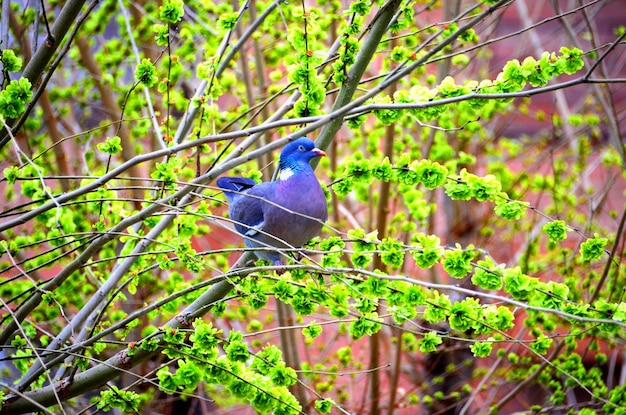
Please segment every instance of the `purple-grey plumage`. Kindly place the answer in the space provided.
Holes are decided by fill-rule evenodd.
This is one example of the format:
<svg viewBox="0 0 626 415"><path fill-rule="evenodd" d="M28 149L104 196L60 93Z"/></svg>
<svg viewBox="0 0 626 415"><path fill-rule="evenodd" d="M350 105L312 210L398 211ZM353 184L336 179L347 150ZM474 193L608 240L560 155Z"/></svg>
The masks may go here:
<svg viewBox="0 0 626 415"><path fill-rule="evenodd" d="M313 141L307 138L301 138L285 146L281 154L279 164L280 174L278 180L256 184L252 179L224 177L218 179L217 184L224 192L230 203L230 217L235 223L235 228L244 238L246 246L250 248L299 248L319 234L328 215L326 199L323 191L310 165L310 160L316 157L325 156L324 152L315 147ZM281 264L282 253L270 250L255 251L255 255L276 265Z"/></svg>

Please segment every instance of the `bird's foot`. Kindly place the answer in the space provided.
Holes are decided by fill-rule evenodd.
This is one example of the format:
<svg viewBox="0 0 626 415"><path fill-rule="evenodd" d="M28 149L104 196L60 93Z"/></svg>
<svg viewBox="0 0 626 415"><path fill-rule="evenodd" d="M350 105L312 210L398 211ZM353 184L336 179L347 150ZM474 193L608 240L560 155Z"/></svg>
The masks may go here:
<svg viewBox="0 0 626 415"><path fill-rule="evenodd" d="M285 267L284 269L282 264L281 261L275 261L273 264L273 265L281 268L276 269L277 276L278 275L283 275L286 271Z"/></svg>

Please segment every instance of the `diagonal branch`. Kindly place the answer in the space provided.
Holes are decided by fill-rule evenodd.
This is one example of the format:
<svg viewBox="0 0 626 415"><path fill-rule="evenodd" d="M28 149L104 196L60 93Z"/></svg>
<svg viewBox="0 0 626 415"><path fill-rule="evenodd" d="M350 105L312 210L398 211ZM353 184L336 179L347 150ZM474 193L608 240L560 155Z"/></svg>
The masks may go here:
<svg viewBox="0 0 626 415"><path fill-rule="evenodd" d="M355 62L350 69L346 83L341 88L332 108L332 114L348 106L361 80L362 76L372 59L383 36L386 32L391 21L399 7L401 2L400 0L391 0L382 6L371 25L370 31L356 57ZM334 118L323 127L320 133L317 141L320 148L325 149L329 146L334 136L341 126L343 122L343 117L339 116Z"/></svg>
<svg viewBox="0 0 626 415"><path fill-rule="evenodd" d="M16 395L6 398L0 410L0 414L17 414L30 412L38 410L39 405L48 406L57 403L56 396L61 396L66 400L79 395L103 385L118 376L120 371L133 367L153 356L160 353L160 349L150 352L136 346L132 351L128 349L124 349L106 361L96 366L76 375L70 384L65 378L53 385L49 385L31 392L27 392L20 396ZM166 327L176 329L186 327L196 318L200 317L208 312L213 304L217 303L228 294L232 287L230 280L226 279L213 285L177 316L167 323ZM253 257L253 253L245 253L232 268L239 268Z"/></svg>
<svg viewBox="0 0 626 415"><path fill-rule="evenodd" d="M63 7L50 30L50 34L36 51L33 56L24 69L22 76L30 81L32 85L36 85L58 47L60 46L76 19L86 0L69 0ZM0 149L8 143L9 139L7 130L3 130L0 134ZM33 109L31 104L28 109ZM5 1L3 4L11 2Z"/></svg>

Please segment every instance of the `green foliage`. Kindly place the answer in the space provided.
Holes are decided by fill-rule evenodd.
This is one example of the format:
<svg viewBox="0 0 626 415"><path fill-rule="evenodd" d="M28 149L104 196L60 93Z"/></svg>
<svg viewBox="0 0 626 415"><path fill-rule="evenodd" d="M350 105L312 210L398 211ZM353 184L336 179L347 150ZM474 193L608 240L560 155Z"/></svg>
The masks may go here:
<svg viewBox="0 0 626 415"><path fill-rule="evenodd" d="M10 166L12 167L5 168L3 171L3 175L9 184L14 184L18 178L19 176L19 168L16 166Z"/></svg>
<svg viewBox="0 0 626 415"><path fill-rule="evenodd" d="M249 356L249 352L246 343L239 341L234 341L229 343L225 350L230 361L239 362L246 362Z"/></svg>
<svg viewBox="0 0 626 415"><path fill-rule="evenodd" d="M232 30L235 26L238 20L239 14L235 12L230 12L232 13L226 13L221 16L219 22L222 29L227 31Z"/></svg>
<svg viewBox="0 0 626 415"><path fill-rule="evenodd" d="M142 61L137 67L135 74L136 79L142 84L147 87L150 88L156 84L158 80L156 73L156 69L152 63L149 59L142 59Z"/></svg>
<svg viewBox="0 0 626 415"><path fill-rule="evenodd" d="M423 338L419 342L419 348L422 353L431 353L437 351L437 346L443 342L440 336L438 336L436 332L431 331L424 334Z"/></svg>
<svg viewBox="0 0 626 415"><path fill-rule="evenodd" d="M383 240L379 247L381 254L381 259L383 264L388 265L393 269L398 269L403 263L404 257L404 253L402 244L398 241L393 238L388 237Z"/></svg>
<svg viewBox="0 0 626 415"><path fill-rule="evenodd" d="M565 221L557 220L548 223L543 226L543 231L547 234L548 238L551 243L556 243L565 240L567 236L567 229L565 225Z"/></svg>
<svg viewBox="0 0 626 415"><path fill-rule="evenodd" d="M121 140L120 136L107 137L106 142L98 143L97 146L98 150L104 153L107 153L112 155L118 153L122 151Z"/></svg>
<svg viewBox="0 0 626 415"><path fill-rule="evenodd" d="M530 347L535 353L543 355L547 353L548 350L552 344L552 339L549 338L545 336L541 336L541 337L534 341L530 344Z"/></svg>
<svg viewBox="0 0 626 415"><path fill-rule="evenodd" d="M446 168L438 163L427 160L422 160L415 168L417 174L419 178L419 182L423 184L427 189L432 190L443 185L446 180L446 176L448 172Z"/></svg>
<svg viewBox="0 0 626 415"><path fill-rule="evenodd" d="M141 397L136 392L125 390L121 390L114 385L111 385L109 390L104 391L100 394L100 398L97 402L97 408L105 411L109 411L113 408L117 408L124 412L138 412L141 401Z"/></svg>
<svg viewBox="0 0 626 415"><path fill-rule="evenodd" d="M491 342L476 342L470 346L470 349L475 357L488 357L490 356L492 351L492 347L493 347Z"/></svg>
<svg viewBox="0 0 626 415"><path fill-rule="evenodd" d="M320 325L313 323L312 322L309 326L305 327L302 331L305 336L309 338L313 339L319 336L322 332L322 328Z"/></svg>
<svg viewBox="0 0 626 415"><path fill-rule="evenodd" d="M444 294L439 293L439 292L435 290L430 292L430 298L427 299L427 303L424 312L424 319L430 323L434 324L446 320L451 306L451 302L449 296Z"/></svg>
<svg viewBox="0 0 626 415"><path fill-rule="evenodd" d="M477 262L477 266L472 276L472 283L481 288L487 290L499 290L503 286L502 271L504 269L504 265L497 266L490 257Z"/></svg>
<svg viewBox="0 0 626 415"><path fill-rule="evenodd" d="M7 119L13 119L17 118L25 111L26 105L32 97L31 84L29 80L25 78L21 78L18 80L12 80L7 87L0 92L0 116L1 116Z"/></svg>
<svg viewBox="0 0 626 415"><path fill-rule="evenodd" d="M179 22L182 18L184 14L184 4L183 0L167 0L159 9L159 18L164 22L170 24L174 24Z"/></svg>
<svg viewBox="0 0 626 415"><path fill-rule="evenodd" d="M518 201L511 201L503 199L496 200L496 205L494 211L497 215L505 219L510 220L520 220L525 216L527 208L530 204L528 202Z"/></svg>
<svg viewBox="0 0 626 415"><path fill-rule="evenodd" d="M449 324L452 329L462 331L467 331L471 328L473 328L477 323L479 303L477 299L470 297L452 304L449 311Z"/></svg>
<svg viewBox="0 0 626 415"><path fill-rule="evenodd" d="M457 249L445 251L443 265L445 270L451 277L459 279L465 277L472 269L471 260L476 256L471 247L465 250L459 248L458 246Z"/></svg>
<svg viewBox="0 0 626 415"><path fill-rule="evenodd" d="M15 51L8 49L4 49L2 52L1 61L3 66L3 70L7 72L16 72L22 69L23 60L20 57L16 55Z"/></svg>
<svg viewBox="0 0 626 415"><path fill-rule="evenodd" d="M155 169L151 174L151 177L162 182L164 186L168 187L172 187L177 180L180 170L182 162L179 158L170 158L165 162L156 164Z"/></svg>
<svg viewBox="0 0 626 415"><path fill-rule="evenodd" d="M538 282L536 278L532 278L522 273L520 267L515 267L513 268L504 270L504 290L517 300L524 301L528 300L534 291L537 283Z"/></svg>
<svg viewBox="0 0 626 415"><path fill-rule="evenodd" d="M157 45L162 47L167 46L169 37L169 28L167 25L155 24L152 28L155 34L154 39Z"/></svg>
<svg viewBox="0 0 626 415"><path fill-rule="evenodd" d="M580 252L582 256L583 261L587 262L590 261L599 260L603 254L606 246L608 242L608 238L602 238L595 234L593 238L590 238L581 244L580 248Z"/></svg>
<svg viewBox="0 0 626 415"><path fill-rule="evenodd" d="M353 339L359 339L365 336L370 336L378 332L381 327L380 320L375 313L368 313L368 315L359 317L357 320L350 324L349 330L351 335Z"/></svg>
<svg viewBox="0 0 626 415"><path fill-rule="evenodd" d="M425 269L430 268L443 257L443 249L440 245L440 238L435 235L426 235L420 234L416 236L416 244L415 249L413 252L413 256L418 266Z"/></svg>
<svg viewBox="0 0 626 415"><path fill-rule="evenodd" d="M331 413L332 408L334 403L331 399L323 399L315 401L315 407L320 413L324 414Z"/></svg>
<svg viewBox="0 0 626 415"><path fill-rule="evenodd" d="M411 392L394 394L380 381L379 407L422 413L491 411L546 412L558 406L573 413L587 402L594 406L579 413L621 413L626 394L615 378L611 350L623 350L626 304L621 296L626 285L619 233L624 173L623 147L606 137L622 127L620 40L589 50L589 39L604 38L590 29L576 38L549 39L554 50L527 57L535 47L528 33L543 36L540 21L513 34L496 19L492 31L482 30L487 18L500 14L507 2L483 1L441 23L442 3L392 2L242 3L170 0L160 3L105 1L87 15L72 38L54 38L58 63L33 61L16 34L34 33L37 10L12 4L12 34L2 52L0 115L13 129L1 142L0 295L3 301L0 329L11 370L5 370L0 403L26 400L13 394L15 388L28 397L65 400L74 375L91 379L92 404L101 411L150 412L164 403L157 391L135 384L132 373L142 373L165 393L182 400L208 399L224 413L241 407L263 414L298 414L314 402L318 413L349 413L375 376L386 376ZM314 138L328 153L315 172L328 190L329 220L321 235L285 259L285 269L267 270L263 261L234 264L244 245L225 220L224 200L212 182L220 175L244 176L258 182L270 179L277 155L274 140L304 133ZM582 9L549 20L571 19L572 27L586 27ZM503 52L491 33L501 33L520 48ZM395 357L421 373L418 381L393 365ZM565 91L554 108L543 106L557 89ZM475 359L482 357L500 359L492 371ZM40 87L37 103L25 120L19 120ZM71 403L72 411L88 411L81 396ZM512 390L530 398L526 401L505 401ZM567 407L570 390L581 398L576 407ZM18 75L27 61L33 84ZM615 62L615 71L600 75L607 62ZM131 368L137 355L150 365Z"/></svg>

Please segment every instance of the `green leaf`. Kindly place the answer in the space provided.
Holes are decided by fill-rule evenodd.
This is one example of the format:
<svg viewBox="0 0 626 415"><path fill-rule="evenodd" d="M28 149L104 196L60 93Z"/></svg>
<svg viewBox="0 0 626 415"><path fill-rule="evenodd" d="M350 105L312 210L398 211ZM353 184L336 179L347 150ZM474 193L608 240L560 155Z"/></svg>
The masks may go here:
<svg viewBox="0 0 626 415"><path fill-rule="evenodd" d="M113 155L118 153L122 151L121 138L117 136L107 137L105 142L96 144L99 151Z"/></svg>
<svg viewBox="0 0 626 415"><path fill-rule="evenodd" d="M595 234L593 238L590 238L581 244L580 248L580 252L582 256L583 261L587 262L592 261L599 260L602 256L605 251L605 248L609 240L605 238L600 238L598 234Z"/></svg>
<svg viewBox="0 0 626 415"><path fill-rule="evenodd" d="M236 378L227 386L228 391L232 393L236 397L242 399L248 400L252 401L259 392L259 391L255 386L245 379Z"/></svg>
<svg viewBox="0 0 626 415"><path fill-rule="evenodd" d="M277 400L270 391L259 391L253 399L252 398L251 404L259 414L267 414L276 408L278 402Z"/></svg>
<svg viewBox="0 0 626 415"><path fill-rule="evenodd" d="M102 391L97 406L100 409L108 411L112 408L119 408L122 412L133 413L137 413L139 409L139 404L141 403L141 399L140 395L132 391L120 389L114 385L110 385L108 390Z"/></svg>
<svg viewBox="0 0 626 415"><path fill-rule="evenodd" d="M18 335L11 341L11 346L17 349L22 349L26 347L27 343L26 339Z"/></svg>
<svg viewBox="0 0 626 415"><path fill-rule="evenodd" d="M484 260L478 261L474 274L472 276L472 283L486 290L499 290L503 286L502 273L503 265L499 266L489 257Z"/></svg>
<svg viewBox="0 0 626 415"><path fill-rule="evenodd" d="M571 75L577 72L584 67L583 51L577 48L570 49L566 47L561 47L559 51L561 54L557 63L562 69L563 72L569 75Z"/></svg>
<svg viewBox="0 0 626 415"><path fill-rule="evenodd" d="M475 357L489 357L491 354L493 346L493 342L474 342L470 347L470 349Z"/></svg>
<svg viewBox="0 0 626 415"><path fill-rule="evenodd" d="M419 175L413 170L407 166L399 167L396 171L397 178L399 182L408 186L413 186L419 183Z"/></svg>
<svg viewBox="0 0 626 415"><path fill-rule="evenodd" d="M470 187L467 183L463 182L459 182L454 180L449 180L444 186L446 194L453 200L470 200L472 196L472 191Z"/></svg>
<svg viewBox="0 0 626 415"><path fill-rule="evenodd" d="M315 406L316 410L323 414L327 414L331 412L334 402L333 400L329 398L325 398L325 399L316 400L315 402Z"/></svg>
<svg viewBox="0 0 626 415"><path fill-rule="evenodd" d="M1 59L3 66L3 70L7 72L15 72L20 71L22 67L23 61L20 57L18 57L12 49L3 49Z"/></svg>
<svg viewBox="0 0 626 415"><path fill-rule="evenodd" d="M370 3L368 1L362 0L357 0L350 4L350 12L359 15L368 15L371 9Z"/></svg>
<svg viewBox="0 0 626 415"><path fill-rule="evenodd" d="M444 250L440 245L440 238L435 235L429 235L419 234L416 239L415 249L412 251L412 255L418 266L423 269L427 269L430 268L442 258L444 254Z"/></svg>
<svg viewBox="0 0 626 415"><path fill-rule="evenodd" d="M373 163L371 171L372 175L375 179L383 181L388 182L393 178L393 168L390 162L388 157L386 157L379 163Z"/></svg>
<svg viewBox="0 0 626 415"><path fill-rule="evenodd" d="M453 250L445 250L443 265L445 271L454 278L460 279L465 277L472 269L471 259L472 260L476 254L470 249L466 250L458 249Z"/></svg>
<svg viewBox="0 0 626 415"><path fill-rule="evenodd" d="M202 378L201 368L193 361L180 359L178 362L178 367L176 371L175 377L177 381L179 388L186 390L191 390L195 389L195 388Z"/></svg>
<svg viewBox="0 0 626 415"><path fill-rule="evenodd" d="M626 304L625 302L621 302L616 308L612 318L616 321L621 322L626 322Z"/></svg>
<svg viewBox="0 0 626 415"><path fill-rule="evenodd" d="M427 299L426 303L427 303L426 307L424 311L424 319L430 323L433 324L446 320L450 310L451 306L451 302L449 297L445 294L441 294L435 290L431 290L431 297Z"/></svg>
<svg viewBox="0 0 626 415"><path fill-rule="evenodd" d="M29 80L25 78L21 78L18 80L12 80L6 88L5 90L0 91L0 115L7 119L16 119L25 111L26 105L32 97L31 84Z"/></svg>
<svg viewBox="0 0 626 415"><path fill-rule="evenodd" d="M137 67L135 72L135 76L138 81L145 86L149 88L155 85L158 81L158 77L156 74L156 68L149 59L144 58L141 62Z"/></svg>
<svg viewBox="0 0 626 415"><path fill-rule="evenodd" d="M184 14L184 4L183 0L165 0L164 4L159 8L159 15L160 19L166 23L170 24L174 24L179 22L182 18Z"/></svg>
<svg viewBox="0 0 626 415"><path fill-rule="evenodd" d="M483 177L480 177L472 175L468 175L468 184L472 192L473 197L478 201L481 202L488 200L495 201L501 190L501 182L494 176L489 174Z"/></svg>
<svg viewBox="0 0 626 415"><path fill-rule="evenodd" d="M311 298L306 289L298 289L294 295L291 304L297 314L304 315L309 315L313 313L317 307L317 304L313 302Z"/></svg>
<svg viewBox="0 0 626 415"><path fill-rule="evenodd" d="M354 159L347 163L344 172L344 176L348 176L352 178L353 182L362 182L367 184L371 183L372 179L372 171L371 166L369 160L364 158L360 153L356 153Z"/></svg>
<svg viewBox="0 0 626 415"><path fill-rule="evenodd" d="M390 237L386 237L379 246L381 259L382 263L390 266L394 269L399 269L402 265L404 261L404 256L405 254L402 243L394 238Z"/></svg>
<svg viewBox="0 0 626 415"><path fill-rule="evenodd" d="M281 278L273 287L274 294L276 298L282 301L288 301L297 290L297 288L290 283L287 279Z"/></svg>
<svg viewBox="0 0 626 415"><path fill-rule="evenodd" d="M467 331L477 324L478 316L478 310L481 308L478 299L469 297L461 301L455 302L450 308L449 319L450 327L455 330L458 330L462 332Z"/></svg>
<svg viewBox="0 0 626 415"><path fill-rule="evenodd" d="M361 338L364 336L370 336L376 333L380 330L381 326L379 319L375 314L376 313L372 313L367 317L361 317L357 320L351 323L349 329L352 338L356 340Z"/></svg>
<svg viewBox="0 0 626 415"><path fill-rule="evenodd" d="M366 268L370 264L373 259L373 253L369 252L355 251L350 257L352 264L357 268Z"/></svg>
<svg viewBox="0 0 626 415"><path fill-rule="evenodd" d="M488 306L484 312L485 324L491 328L496 330L503 331L509 330L514 327L515 317L509 308L502 306Z"/></svg>
<svg viewBox="0 0 626 415"><path fill-rule="evenodd" d="M424 305L426 301L426 297L422 288L418 286L411 285L405 290L404 295L406 303L411 306Z"/></svg>
<svg viewBox="0 0 626 415"><path fill-rule="evenodd" d="M180 344L184 342L185 338L185 333L177 329L169 327L165 327L163 333L163 341L173 344Z"/></svg>
<svg viewBox="0 0 626 415"><path fill-rule="evenodd" d="M207 355L215 353L220 340L218 336L221 332L221 330L214 328L211 322L206 322L201 319L197 319L193 322L194 331L190 336L190 340L193 344L192 349L193 350L202 355Z"/></svg>
<svg viewBox="0 0 626 415"><path fill-rule="evenodd" d="M16 166L13 166L6 168L3 170L3 174L5 178L9 184L14 184L19 177L19 168Z"/></svg>
<svg viewBox="0 0 626 415"><path fill-rule="evenodd" d="M254 357L250 368L262 375L268 375L271 369L282 361L282 352L277 346L273 345L267 345L261 352L257 353Z"/></svg>
<svg viewBox="0 0 626 415"><path fill-rule="evenodd" d="M545 224L542 228L548 237L551 243L556 243L565 240L567 237L567 228L564 221L560 220L556 220Z"/></svg>
<svg viewBox="0 0 626 415"><path fill-rule="evenodd" d="M332 188L335 193L339 196L345 196L349 194L353 189L353 183L350 177L344 177L332 184Z"/></svg>
<svg viewBox="0 0 626 415"><path fill-rule="evenodd" d="M385 279L374 277L368 277L364 283L363 282L364 291L367 295L373 298L378 298L386 296L388 294L389 290L387 286L387 282Z"/></svg>
<svg viewBox="0 0 626 415"><path fill-rule="evenodd" d="M513 201L508 200L504 203L497 203L494 209L495 213L499 216L505 219L510 220L519 220L523 218L529 205L529 202Z"/></svg>
<svg viewBox="0 0 626 415"><path fill-rule="evenodd" d="M381 121L385 125L389 125L399 120L402 116L403 112L399 110L389 109L378 109L373 111L373 112L377 119ZM391 104L393 100L390 96L386 95L381 95L374 97L373 102L376 104Z"/></svg>
<svg viewBox="0 0 626 415"><path fill-rule="evenodd" d="M218 384L222 386L227 386L234 381L235 377L231 374L232 366L228 359L224 356L222 356L207 367L205 373L205 378L208 383L213 383Z"/></svg>
<svg viewBox="0 0 626 415"><path fill-rule="evenodd" d="M436 162L429 160L422 160L415 166L415 170L418 176L418 179L427 189L432 190L445 184L448 172L447 168Z"/></svg>
<svg viewBox="0 0 626 415"><path fill-rule="evenodd" d="M178 179L180 172L182 164L182 160L177 157L170 157L166 162L162 162L156 163L155 169L151 172L151 177L157 180L161 180L166 187L171 188Z"/></svg>
<svg viewBox="0 0 626 415"><path fill-rule="evenodd" d="M536 353L543 355L545 355L549 349L552 344L553 340L552 339L545 336L546 335L542 335L534 341L530 343L530 348Z"/></svg>
<svg viewBox="0 0 626 415"><path fill-rule="evenodd" d="M283 362L281 362L271 369L270 368L269 376L273 383L278 386L290 386L296 383L297 379L297 375L294 369L286 366Z"/></svg>
<svg viewBox="0 0 626 415"><path fill-rule="evenodd" d="M167 25L155 24L152 27L152 29L155 34L155 43L159 46L164 47L168 45L169 33L169 28Z"/></svg>
<svg viewBox="0 0 626 415"><path fill-rule="evenodd" d="M533 292L538 281L536 278L532 278L522 273L520 267L515 267L510 269L506 269L503 271L504 277L504 291L510 294L515 300L524 301L528 300Z"/></svg>
<svg viewBox="0 0 626 415"><path fill-rule="evenodd" d="M322 332L322 327L314 322L311 322L308 326L302 329L302 331L303 335L309 338L313 339L319 336Z"/></svg>
<svg viewBox="0 0 626 415"><path fill-rule="evenodd" d="M419 340L419 348L422 353L429 353L437 351L437 346L443 342L440 336L434 331L430 331L425 334L423 338Z"/></svg>
<svg viewBox="0 0 626 415"><path fill-rule="evenodd" d="M530 300L530 304L536 306L559 310L563 307L564 303L568 298L569 288L567 285L551 281L547 282L549 283L538 282L535 286L535 291Z"/></svg>

